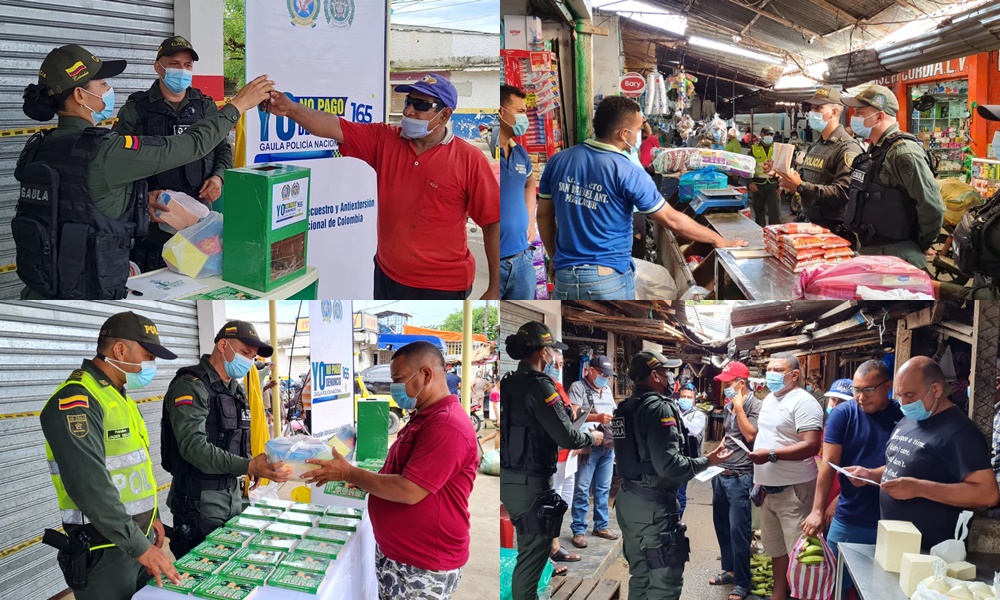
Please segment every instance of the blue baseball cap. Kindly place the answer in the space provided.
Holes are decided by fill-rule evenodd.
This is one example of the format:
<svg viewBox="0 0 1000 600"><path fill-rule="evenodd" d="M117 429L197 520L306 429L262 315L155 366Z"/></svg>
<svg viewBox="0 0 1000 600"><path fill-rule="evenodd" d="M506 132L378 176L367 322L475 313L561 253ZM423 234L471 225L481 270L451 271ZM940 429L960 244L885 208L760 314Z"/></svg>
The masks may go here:
<svg viewBox="0 0 1000 600"><path fill-rule="evenodd" d="M419 92L437 98L446 106L454 110L457 108L457 103L458 97L457 90L449 80L439 75L433 74L427 74L420 80L412 84L401 85L396 87L395 91L401 93L407 93L413 91Z"/></svg>
<svg viewBox="0 0 1000 600"><path fill-rule="evenodd" d="M829 397L836 397L846 400L850 400L854 398L853 391L853 380L844 378L843 379L839 379L834 382L828 392L823 395Z"/></svg>

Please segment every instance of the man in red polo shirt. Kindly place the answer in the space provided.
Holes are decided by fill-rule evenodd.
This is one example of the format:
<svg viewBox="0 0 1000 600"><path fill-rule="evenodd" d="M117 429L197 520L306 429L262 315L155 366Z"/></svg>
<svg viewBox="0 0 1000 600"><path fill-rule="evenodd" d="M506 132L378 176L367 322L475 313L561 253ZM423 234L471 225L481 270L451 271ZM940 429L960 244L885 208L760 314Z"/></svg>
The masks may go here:
<svg viewBox="0 0 1000 600"><path fill-rule="evenodd" d="M378 244L375 259L374 298L398 300L465 299L471 292L475 274L475 261L467 245L466 223L468 215L482 228L490 275L489 287L481 299L499 299L499 185L483 152L453 134L447 123L457 106L458 92L446 78L429 74L415 84L398 86L396 91L408 94L400 128L383 123L361 124L303 106L284 94L272 93L270 113L288 117L314 135L335 139L342 155L362 159L376 171L378 179Z"/></svg>
<svg viewBox="0 0 1000 600"><path fill-rule="evenodd" d="M380 599L448 599L458 586L462 568L469 559L470 527L469 501L478 463L476 436L467 413L456 396L449 393L443 356L438 348L427 342L414 342L395 351L390 366L392 381L390 392L395 402L402 408L416 411L398 435L379 474L352 466L335 449L333 461L307 460L322 467L303 476L311 483L322 484L332 481L344 481L369 492L369 512L377 545L377 564Z"/></svg>

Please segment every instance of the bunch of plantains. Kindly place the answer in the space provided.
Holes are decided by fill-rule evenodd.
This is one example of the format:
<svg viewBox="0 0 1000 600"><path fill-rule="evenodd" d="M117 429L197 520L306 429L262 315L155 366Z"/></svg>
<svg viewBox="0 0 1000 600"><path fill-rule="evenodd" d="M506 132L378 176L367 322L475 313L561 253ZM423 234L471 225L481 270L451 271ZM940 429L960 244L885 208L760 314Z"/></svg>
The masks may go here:
<svg viewBox="0 0 1000 600"><path fill-rule="evenodd" d="M807 545L803 546L796 558L797 562L804 565L817 565L822 563L824 559L823 547L821 542L817 537L809 536Z"/></svg>
<svg viewBox="0 0 1000 600"><path fill-rule="evenodd" d="M774 580L772 569L772 558L761 554L753 554L751 558L752 590L752 594L762 598L768 598L773 594Z"/></svg>

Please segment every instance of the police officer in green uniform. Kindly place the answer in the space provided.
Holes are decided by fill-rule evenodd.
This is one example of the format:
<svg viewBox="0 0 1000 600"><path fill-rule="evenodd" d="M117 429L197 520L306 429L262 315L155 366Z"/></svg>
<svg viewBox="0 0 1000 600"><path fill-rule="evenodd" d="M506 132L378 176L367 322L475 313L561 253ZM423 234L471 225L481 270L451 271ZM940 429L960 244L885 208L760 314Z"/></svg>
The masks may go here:
<svg viewBox="0 0 1000 600"><path fill-rule="evenodd" d="M943 223L944 207L940 190L925 150L917 138L900 130L896 118L899 107L896 97L887 87L870 85L853 97L844 97L842 102L856 110L851 119L851 129L856 135L872 140L872 145L853 163L845 223L860 254L896 256L926 271L926 253L937 240Z"/></svg>
<svg viewBox="0 0 1000 600"><path fill-rule="evenodd" d="M133 93L118 113L118 122L112 130L121 135L154 136L170 136L182 134L189 126L218 111L213 99L192 86L194 62L198 60L198 55L189 42L180 35L164 39L158 49L154 69L158 77L149 90ZM233 168L233 152L228 140L223 140L204 157L177 168L156 174L147 179L149 191L171 190L184 193L207 203L215 202L221 195L225 170ZM162 246L172 235L172 230L165 231L153 224L147 237L138 242L132 252L132 258L143 272L166 266L162 257Z"/></svg>
<svg viewBox="0 0 1000 600"><path fill-rule="evenodd" d="M153 208L161 207L154 196L147 195L145 178L183 166L212 152L225 138L243 113L267 99L274 83L262 75L245 86L226 107L189 127L183 134L166 137L122 135L94 125L111 117L114 110L114 90L106 80L121 73L127 64L123 60L103 61L76 44L53 49L42 62L38 82L25 88L23 110L29 118L45 122L59 114L58 128L33 135L20 155L15 172L20 194L11 229L15 244L18 277L27 285L21 298L42 299L124 299L130 251L136 239L146 236Z"/></svg>
<svg viewBox="0 0 1000 600"><path fill-rule="evenodd" d="M757 224L763 226L780 223L779 204L777 193L778 187L778 181L769 173L773 162L774 148L773 144L774 136L774 130L769 126L764 126L760 132L760 140L751 146L751 154L756 162L755 172L749 187L754 217Z"/></svg>
<svg viewBox="0 0 1000 600"><path fill-rule="evenodd" d="M623 548L630 572L629 600L677 600L682 592L684 563L688 561L690 548L680 516L677 489L710 465L718 465L732 454L721 445L715 452L703 457L690 439L679 409L670 399L674 378L667 368L679 366L679 360L671 361L656 351L642 351L632 358L628 374L636 384L632 395L617 406L612 423L618 472L624 481L615 503L618 523L622 530Z"/></svg>
<svg viewBox="0 0 1000 600"><path fill-rule="evenodd" d="M153 321L129 311L109 317L100 329L95 359L85 360L49 398L40 415L50 473L56 491L65 535L47 529L44 542L61 549L58 560L67 582L78 600L128 600L154 574L159 585L162 575L176 583L180 580L167 555L161 550L165 533L159 518L156 498L157 486L149 453L149 438L143 418L129 394L148 384L156 376L156 358L172 360L177 356L160 344L157 328Z"/></svg>
<svg viewBox="0 0 1000 600"><path fill-rule="evenodd" d="M237 478L242 475L282 482L288 481L282 463L268 464L264 453L250 459L250 408L240 381L252 369L254 356L271 357L273 348L259 339L253 325L243 321L230 321L218 332L212 354L203 356L198 364L179 369L168 389L163 404L161 447L163 467L174 476L167 501L174 518L170 549L179 557L201 542L212 531L243 511L243 497Z"/></svg>
<svg viewBox="0 0 1000 600"><path fill-rule="evenodd" d="M804 159L801 175L793 170L789 173L776 172L781 189L798 194L801 200L802 216L808 221L836 232L842 231L850 184L851 164L863 151L859 143L847 133L841 123L841 117L844 109L839 90L834 86L819 87L813 97L807 101L809 108L808 125L820 138L809 147Z"/></svg>
<svg viewBox="0 0 1000 600"><path fill-rule="evenodd" d="M569 347L554 339L548 327L538 322L528 322L505 340L507 354L521 361L517 370L506 375L501 382L500 419L501 500L510 515L517 534L518 557L513 575L512 590L514 600L532 600L537 598L537 587L555 537L559 535L563 516L568 506L553 489L552 476L556 473L559 448L574 449L600 444L603 440L602 432L581 432L574 429L569 412L551 380L542 371L556 359L551 348L564 350Z"/></svg>

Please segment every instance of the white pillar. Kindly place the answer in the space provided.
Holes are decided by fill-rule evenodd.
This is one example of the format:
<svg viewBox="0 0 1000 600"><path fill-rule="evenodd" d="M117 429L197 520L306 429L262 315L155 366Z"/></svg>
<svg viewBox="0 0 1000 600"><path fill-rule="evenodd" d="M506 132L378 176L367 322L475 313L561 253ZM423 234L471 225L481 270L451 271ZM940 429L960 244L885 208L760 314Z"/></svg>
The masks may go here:
<svg viewBox="0 0 1000 600"><path fill-rule="evenodd" d="M221 100L224 95L223 67L224 63L223 43L224 0L174 0L174 11L175 35L186 37L200 57L195 66L195 74L193 86L216 100Z"/></svg>

